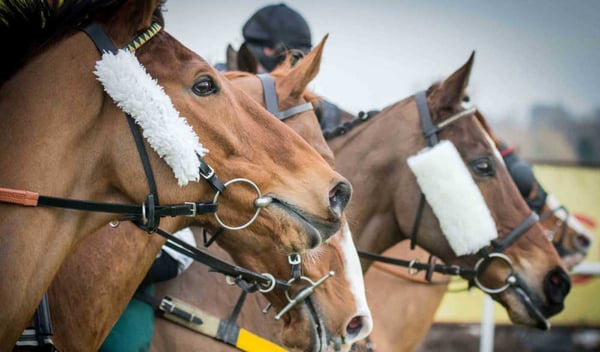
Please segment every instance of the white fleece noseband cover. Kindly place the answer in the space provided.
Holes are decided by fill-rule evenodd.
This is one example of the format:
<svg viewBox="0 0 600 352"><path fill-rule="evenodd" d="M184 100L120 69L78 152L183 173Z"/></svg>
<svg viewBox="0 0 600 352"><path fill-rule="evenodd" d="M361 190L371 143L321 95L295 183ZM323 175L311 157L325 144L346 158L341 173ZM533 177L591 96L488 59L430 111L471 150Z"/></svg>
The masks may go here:
<svg viewBox="0 0 600 352"><path fill-rule="evenodd" d="M426 148L417 154L408 158L407 162L409 167L415 175L418 183L427 201L438 219L442 231L457 256L472 254L489 244L491 240L497 238L497 232L495 223L480 191L454 145L449 140L443 140L432 148Z"/></svg>
<svg viewBox="0 0 600 352"><path fill-rule="evenodd" d="M196 154L202 156L209 151L203 147L194 131L184 118L180 117L169 98L157 81L150 76L139 62L134 54L126 50L119 50L117 54L104 53L101 60L96 63L95 72L98 79L103 85L106 92L122 110L129 114L143 130L143 135L155 152L171 167L179 185L184 186L190 181L198 181L200 177L199 172L200 163Z"/></svg>

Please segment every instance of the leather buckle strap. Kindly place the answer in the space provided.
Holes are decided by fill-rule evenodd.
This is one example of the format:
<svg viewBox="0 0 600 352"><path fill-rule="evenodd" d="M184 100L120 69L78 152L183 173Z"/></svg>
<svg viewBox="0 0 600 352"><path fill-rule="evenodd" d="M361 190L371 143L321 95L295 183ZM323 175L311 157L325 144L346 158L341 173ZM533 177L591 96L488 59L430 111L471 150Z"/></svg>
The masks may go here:
<svg viewBox="0 0 600 352"><path fill-rule="evenodd" d="M156 233L167 239L166 246L210 267L213 271L218 272L234 278L242 277L246 282L255 282L264 287L271 286L275 282L274 286L281 289L287 289L291 286L287 282L267 276L263 274L259 274L233 264L227 262L195 247L159 228Z"/></svg>
<svg viewBox="0 0 600 352"><path fill-rule="evenodd" d="M207 164L204 160L201 155L197 154L198 159L200 163L199 171L201 176L206 180L214 191L223 193L226 187L215 174L214 169Z"/></svg>
<svg viewBox="0 0 600 352"><path fill-rule="evenodd" d="M435 145L439 142L437 135L438 129L434 124L431 116L427 102L425 90L415 94L419 116L422 126L423 134L429 146L431 147Z"/></svg>
<svg viewBox="0 0 600 352"><path fill-rule="evenodd" d="M270 74L266 73L262 73L257 75L257 76L261 81L263 88L263 94L267 111L279 118L280 110L279 112L278 97L276 90L274 81Z"/></svg>
<svg viewBox="0 0 600 352"><path fill-rule="evenodd" d="M537 222L539 218L536 213L532 212L525 220L514 229L506 236L502 239L498 241L492 241L492 247L494 248L494 252L502 252L513 243L530 228Z"/></svg>
<svg viewBox="0 0 600 352"><path fill-rule="evenodd" d="M279 111L278 97L274 81L270 74L266 73L262 73L257 75L257 76L261 81L263 88L263 94L265 102L266 107L268 111L282 121L288 118L307 111L313 110L313 105L309 102L292 107L283 111Z"/></svg>

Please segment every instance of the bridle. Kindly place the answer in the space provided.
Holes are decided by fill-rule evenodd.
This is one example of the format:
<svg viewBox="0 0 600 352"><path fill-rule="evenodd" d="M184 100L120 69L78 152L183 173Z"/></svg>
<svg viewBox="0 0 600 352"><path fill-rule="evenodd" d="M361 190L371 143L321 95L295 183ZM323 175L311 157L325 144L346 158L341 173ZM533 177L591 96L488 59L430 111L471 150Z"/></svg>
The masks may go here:
<svg viewBox="0 0 600 352"><path fill-rule="evenodd" d="M276 288L285 290L286 296L290 302L286 308L286 312L307 297L333 273L315 282L311 282L311 286L304 289L292 300L287 292L293 281L308 279L302 276L286 281L278 279L268 273L259 274L230 263L188 244L159 227L161 217L194 216L205 214L213 214L219 226L232 230L240 230L247 227L255 221L262 209L271 203L272 198L263 196L255 183L245 178L238 178L222 183L211 166L203 158L200 154L196 154L199 161L199 173L216 193L212 202L185 202L181 204L163 205L159 203L157 187L147 151L140 131L131 115L125 112L126 118L138 151L150 191L142 205L108 203L41 195L35 192L0 187L0 203L12 204L32 207L43 206L85 211L103 212L123 215L119 220L110 222L110 227L118 227L121 221L129 221L150 234L155 233L167 239L165 245L191 258L208 266L213 270L233 278L240 287L251 287L262 292L268 292ZM239 226L231 226L224 223L218 216L218 197L226 191L227 186L237 182L249 183L258 194L254 202L257 211L246 224ZM35 332L30 332L28 328L24 333L24 339L19 341L16 346L29 346L33 345L54 347L50 338L53 334L48 299L46 291L35 314ZM79 29L87 34L101 54L105 52L117 54L118 50L103 30L96 23L92 22ZM157 34L163 27L155 21L148 29L126 45L124 49L133 52ZM278 116L281 120L312 108L312 104L309 103L280 112Z"/></svg>
<svg viewBox="0 0 600 352"><path fill-rule="evenodd" d="M491 248L483 248L477 253L480 257L473 268L466 268L455 265L436 264L435 258L430 258L428 263L420 263L414 260L410 261L387 257L372 253L360 251L358 255L366 259L381 261L391 264L405 266L414 272L422 270L427 270L426 278L431 278L433 272L460 276L469 280L471 284L476 286L483 291L489 294L498 294L513 286L519 286L519 281L514 272L513 264L509 257L502 253L507 248L511 245L533 225L538 221L538 216L532 212L526 219L502 239L492 241ZM439 142L438 133L452 123L464 117L474 115L476 108L467 109L451 116L438 124L434 124L427 104L426 93L423 91L416 94L415 97L424 137L429 147L433 147ZM495 259L505 262L510 268L510 273L501 287L497 288L486 287L478 278ZM410 237L411 243L411 249L414 249L425 203L425 195L421 194Z"/></svg>
<svg viewBox="0 0 600 352"><path fill-rule="evenodd" d="M167 246L209 266L214 271L220 272L232 278L238 285L249 287L244 293L249 292L251 285L247 282L253 282L256 289L264 293L269 292L275 288L285 289L286 298L290 301L284 312L280 313L279 317L305 298L317 287L333 274L327 275L300 292L296 298L292 300L287 293L293 281L305 278L303 276L292 278L286 282L275 278L270 273L258 274L240 267L229 264L211 255L207 261L202 260L208 253L200 250L158 228L158 224L152 228L135 221L136 225L150 233L155 232L168 239ZM226 225L219 217L215 209L214 215L219 225L223 228L230 230L241 230L249 226L258 217L260 210L272 202L271 197L263 197L257 185L253 182L245 178L235 178L224 183L218 179L213 169L198 155L201 167L200 173L216 192L212 204L216 204L220 194L224 193L228 185L238 182L251 184L258 196L253 203L257 210L247 223L239 226ZM129 124L135 139L151 190L156 190L154 179L145 148L141 141L142 137L131 116L126 114ZM273 83L271 88L265 88L265 97L271 106L277 109L275 115L281 120L312 109L312 104L306 103L286 110L282 112L278 110L277 98ZM116 53L116 49L110 40L96 24L92 23L83 29L94 42L100 52L109 51ZM294 267L300 265L300 255L292 254L288 258L296 257L295 261L289 260L293 272L301 272ZM272 104L273 94L275 99L275 105ZM131 48L131 43L125 47ZM211 243L217 237L213 236ZM303 294L302 300L298 297ZM148 197L152 197L153 191ZM153 30L152 25L149 30Z"/></svg>

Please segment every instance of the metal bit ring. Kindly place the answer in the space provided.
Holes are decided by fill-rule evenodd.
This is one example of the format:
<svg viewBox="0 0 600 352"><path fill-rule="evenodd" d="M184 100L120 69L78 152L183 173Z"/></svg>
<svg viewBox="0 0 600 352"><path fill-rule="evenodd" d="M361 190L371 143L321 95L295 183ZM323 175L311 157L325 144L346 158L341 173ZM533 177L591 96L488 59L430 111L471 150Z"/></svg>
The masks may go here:
<svg viewBox="0 0 600 352"><path fill-rule="evenodd" d="M246 183L252 186L256 192L258 196L254 203L256 211L250 220L246 223L242 225L238 226L231 226L224 223L219 217L217 212L214 213L215 218L219 225L224 228L230 230L241 230L249 226L255 221L259 214L262 208L266 207L273 200L269 197L262 197L260 190L257 185L253 182L245 178L236 178L228 181L223 185L226 187L237 182ZM217 191L213 199L213 203L217 203L218 198L221 194L221 192Z"/></svg>
<svg viewBox="0 0 600 352"><path fill-rule="evenodd" d="M512 262L509 257L501 253L490 253L489 255L478 260L475 266L475 272L474 281L476 286L484 292L490 294L495 294L500 293L504 291L509 287L516 284L517 280L514 272L514 268ZM502 286L496 289L487 287L479 281L480 268L483 263L489 261L493 260L495 258L505 261L509 265L511 273L506 277L506 283Z"/></svg>

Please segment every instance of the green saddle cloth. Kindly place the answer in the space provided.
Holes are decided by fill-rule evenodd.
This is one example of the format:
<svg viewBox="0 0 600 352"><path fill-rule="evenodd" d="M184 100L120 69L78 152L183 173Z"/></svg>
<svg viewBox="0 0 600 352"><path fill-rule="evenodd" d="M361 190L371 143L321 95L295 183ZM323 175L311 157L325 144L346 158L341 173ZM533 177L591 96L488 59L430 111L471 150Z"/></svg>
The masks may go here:
<svg viewBox="0 0 600 352"><path fill-rule="evenodd" d="M152 307L148 304L137 299L133 298L129 303L125 310L103 343L99 350L101 352L145 352L149 350L153 334L154 320L154 312ZM154 295L154 285L150 284L142 289L147 295Z"/></svg>

